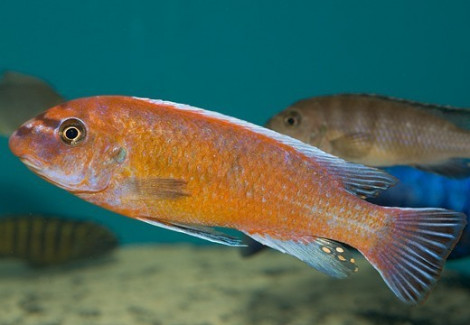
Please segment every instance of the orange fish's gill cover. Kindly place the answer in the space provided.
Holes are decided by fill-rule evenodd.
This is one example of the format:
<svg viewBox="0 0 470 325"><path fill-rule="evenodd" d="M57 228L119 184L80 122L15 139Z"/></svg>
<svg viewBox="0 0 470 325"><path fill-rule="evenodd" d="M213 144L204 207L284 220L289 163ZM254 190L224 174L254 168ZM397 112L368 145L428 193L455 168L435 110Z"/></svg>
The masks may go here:
<svg viewBox="0 0 470 325"><path fill-rule="evenodd" d="M30 169L52 183L88 201L121 214L159 226L227 245L241 245L239 240L214 230L213 226L234 228L275 249L293 255L328 275L343 278L358 270L354 259L344 243L357 248L379 272L398 298L407 303L422 301L438 278L446 258L458 239L465 223L465 215L441 209L405 209L380 207L364 201L363 197L372 196L392 185L395 179L382 171L344 161L294 139L255 125L216 113L170 102L119 96L99 96L74 100L52 108L21 126L10 138L10 148Z"/></svg>

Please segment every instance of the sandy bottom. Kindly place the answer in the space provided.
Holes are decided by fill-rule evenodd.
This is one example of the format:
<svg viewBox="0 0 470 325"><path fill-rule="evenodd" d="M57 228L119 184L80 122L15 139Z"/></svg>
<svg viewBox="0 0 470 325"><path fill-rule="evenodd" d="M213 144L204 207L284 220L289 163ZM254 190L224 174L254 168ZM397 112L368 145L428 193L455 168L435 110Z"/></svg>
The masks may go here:
<svg viewBox="0 0 470 325"><path fill-rule="evenodd" d="M92 264L83 264L72 267L36 271L16 262L0 262L0 325L33 325L105 324L109 325L132 324L152 325L267 324L448 324L470 325L470 279L447 271L425 304L417 307L408 307L399 302L391 293L375 271L363 260L359 261L360 271L347 280L337 280L329 278L291 257L275 252L265 252L250 259L242 259L235 248L175 245L171 246L132 246L121 249L108 258Z"/></svg>

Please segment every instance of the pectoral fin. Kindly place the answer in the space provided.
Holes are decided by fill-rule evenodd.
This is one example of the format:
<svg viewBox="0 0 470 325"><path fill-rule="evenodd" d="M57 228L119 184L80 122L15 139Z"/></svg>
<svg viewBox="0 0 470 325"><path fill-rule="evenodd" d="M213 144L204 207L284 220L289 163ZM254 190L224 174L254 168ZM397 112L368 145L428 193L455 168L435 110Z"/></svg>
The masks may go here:
<svg viewBox="0 0 470 325"><path fill-rule="evenodd" d="M142 221L155 226L171 230L182 233L199 238L207 240L212 242L229 246L245 246L240 239L230 236L224 233L218 231L210 227L191 225L182 224L165 222L161 222L157 220L149 218L138 218L138 220Z"/></svg>
<svg viewBox="0 0 470 325"><path fill-rule="evenodd" d="M332 153L344 159L351 159L365 157L363 156L367 155L373 143L373 137L368 133L357 132L357 133L346 134L332 140L330 140L331 145L334 150Z"/></svg>
<svg viewBox="0 0 470 325"><path fill-rule="evenodd" d="M415 167L422 170L427 171L441 175L451 178L464 178L470 176L470 159L462 158L454 158L441 162L443 163L428 165L415 165Z"/></svg>
<svg viewBox="0 0 470 325"><path fill-rule="evenodd" d="M265 245L298 258L324 274L338 278L346 278L354 272L357 272L358 268L350 251L345 247L339 243L329 239L317 237L312 237L311 241L307 243L299 241L289 240L280 240L266 235L245 233L257 241Z"/></svg>
<svg viewBox="0 0 470 325"><path fill-rule="evenodd" d="M155 199L176 199L188 196L190 195L186 187L187 184L185 180L180 179L152 177L142 178L131 177L124 182L124 190L128 196L132 198L134 197L138 199L142 198Z"/></svg>

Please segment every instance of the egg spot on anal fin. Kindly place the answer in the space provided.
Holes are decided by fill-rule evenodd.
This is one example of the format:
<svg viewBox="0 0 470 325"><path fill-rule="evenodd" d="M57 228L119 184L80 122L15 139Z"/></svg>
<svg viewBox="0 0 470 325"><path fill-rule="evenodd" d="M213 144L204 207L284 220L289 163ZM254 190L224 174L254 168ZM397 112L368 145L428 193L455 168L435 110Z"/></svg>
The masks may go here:
<svg viewBox="0 0 470 325"><path fill-rule="evenodd" d="M316 237L312 236L308 242L292 240L281 240L265 234L244 232L258 242L287 254L297 257L319 271L333 277L340 278L345 278L357 271L358 268L352 255L348 248L337 242L326 238Z"/></svg>
<svg viewBox="0 0 470 325"><path fill-rule="evenodd" d="M322 251L326 253L336 257L339 261L344 262L348 264L350 264L350 268L355 272L357 272L358 268L353 257L347 256L351 254L339 243L331 240L320 238L317 240L325 245L321 247Z"/></svg>

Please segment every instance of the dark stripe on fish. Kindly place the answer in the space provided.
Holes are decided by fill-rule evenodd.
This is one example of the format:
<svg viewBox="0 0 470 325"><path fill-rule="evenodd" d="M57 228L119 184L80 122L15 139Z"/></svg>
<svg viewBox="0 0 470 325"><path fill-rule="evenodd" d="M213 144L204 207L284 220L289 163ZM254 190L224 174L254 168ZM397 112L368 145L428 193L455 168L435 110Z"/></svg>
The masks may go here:
<svg viewBox="0 0 470 325"><path fill-rule="evenodd" d="M44 126L54 129L59 126L60 122L60 120L53 119L45 117L46 113L45 111L44 113L42 113L37 116L36 116L35 120L37 120L41 121Z"/></svg>
<svg viewBox="0 0 470 325"><path fill-rule="evenodd" d="M32 127L27 127L24 125L23 125L15 131L17 136L21 136L19 137L25 136L31 133L32 131Z"/></svg>
<svg viewBox="0 0 470 325"><path fill-rule="evenodd" d="M44 250L43 242L42 238L45 237L40 235L44 233L44 229L47 225L47 220L43 220L35 218L30 218L30 225L31 233L30 237L29 256L30 260L38 260L43 258L43 254Z"/></svg>
<svg viewBox="0 0 470 325"><path fill-rule="evenodd" d="M43 238L44 244L44 252L43 257L44 261L53 261L55 256L57 255L57 249L59 246L59 242L58 242L60 227L61 220L48 220L46 228L44 234Z"/></svg>
<svg viewBox="0 0 470 325"><path fill-rule="evenodd" d="M30 220L24 219L17 223L16 224L17 228L16 235L15 244L15 249L16 253L20 255L24 255L28 254L28 248L29 246L31 229Z"/></svg>
<svg viewBox="0 0 470 325"><path fill-rule="evenodd" d="M36 120L41 122L42 125L49 128L54 129L58 127L60 123L60 120L52 119L45 116L46 113L42 113L35 118ZM28 125L23 125L16 130L16 134L19 136L25 136L29 134L34 131L34 126Z"/></svg>
<svg viewBox="0 0 470 325"><path fill-rule="evenodd" d="M12 226L12 252L15 254L19 253L18 252L18 239L19 227L19 223L17 222L10 222L10 223Z"/></svg>

